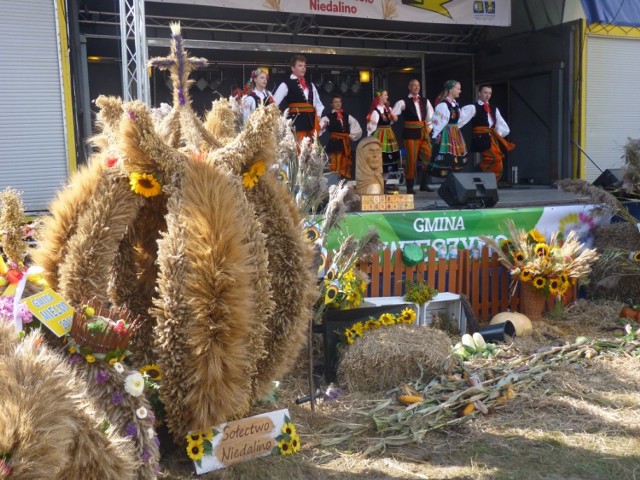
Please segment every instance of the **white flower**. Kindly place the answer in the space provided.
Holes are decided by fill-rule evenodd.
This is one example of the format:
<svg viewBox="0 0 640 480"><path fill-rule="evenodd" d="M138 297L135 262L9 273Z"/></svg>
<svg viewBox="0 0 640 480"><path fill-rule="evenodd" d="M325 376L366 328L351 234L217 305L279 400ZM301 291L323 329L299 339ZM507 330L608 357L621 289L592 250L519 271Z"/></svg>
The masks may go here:
<svg viewBox="0 0 640 480"><path fill-rule="evenodd" d="M140 419L144 419L147 417L148 413L147 409L145 407L141 407L136 410L136 416Z"/></svg>
<svg viewBox="0 0 640 480"><path fill-rule="evenodd" d="M114 368L116 372L121 373L125 372L124 371L124 367L123 364L119 362L115 362L113 365Z"/></svg>
<svg viewBox="0 0 640 480"><path fill-rule="evenodd" d="M147 435L149 439L153 439L155 436L155 432L153 428L151 427L150 426L147 430Z"/></svg>
<svg viewBox="0 0 640 480"><path fill-rule="evenodd" d="M125 382L125 390L132 396L136 397L140 396L143 392L144 386L144 379L141 373L137 371L131 373L126 377Z"/></svg>

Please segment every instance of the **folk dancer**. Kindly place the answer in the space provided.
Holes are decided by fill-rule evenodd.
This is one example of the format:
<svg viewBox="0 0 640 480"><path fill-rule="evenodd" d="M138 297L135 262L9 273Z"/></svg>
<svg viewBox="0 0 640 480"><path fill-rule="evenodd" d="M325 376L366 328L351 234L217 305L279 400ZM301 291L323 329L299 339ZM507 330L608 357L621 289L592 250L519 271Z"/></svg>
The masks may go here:
<svg viewBox="0 0 640 480"><path fill-rule="evenodd" d="M432 152L431 159L427 167L427 173L434 177L443 178L448 176L451 171L458 171L462 170L466 161L467 149L463 138L459 129L470 121L475 112L475 105L468 105L464 107L460 107L457 100L461 92L461 84L454 80L449 80L444 84L444 88L436 100L435 112L432 120L433 128L431 133L432 141Z"/></svg>
<svg viewBox="0 0 640 480"><path fill-rule="evenodd" d="M503 161L505 154L517 146L504 138L510 133L510 129L500 113L498 108L489 103L492 93L492 86L484 84L478 87L478 98L475 104L475 114L472 119L472 129L471 151L480 153L481 159L479 166L482 171L494 173L497 181L501 178L503 170Z"/></svg>
<svg viewBox="0 0 640 480"><path fill-rule="evenodd" d="M243 109L243 122L246 123L249 116L257 107L262 105L266 106L275 103L271 93L266 88L269 76L266 72L260 69L256 69L251 72L249 81L245 87L245 96L242 103Z"/></svg>
<svg viewBox="0 0 640 480"><path fill-rule="evenodd" d="M276 90L273 96L275 103L280 107L284 99L288 104L289 114L289 118L293 119L298 145L302 139L308 137L312 138L315 133L319 133L319 116L325 110L314 84L305 79L306 69L306 58L301 55L294 55L291 60L291 74Z"/></svg>
<svg viewBox="0 0 640 480"><path fill-rule="evenodd" d="M394 106L393 113L404 118L404 125L402 136L407 157L405 173L407 193L413 194L414 181L416 174L417 159L421 157L423 172L426 168L426 165L431 157L431 145L429 135L432 129L431 122L434 112L433 107L429 101L420 96L420 83L417 79L413 79L408 83L409 93L408 98L399 100ZM427 175L423 173L420 189L425 191L427 187L426 179Z"/></svg>
<svg viewBox="0 0 640 480"><path fill-rule="evenodd" d="M341 179L350 179L352 167L352 150L351 141L356 141L360 139L362 135L362 130L359 123L355 118L344 111L342 107L342 97L335 93L332 98L331 107L331 111L326 111L324 115L320 120L320 125L323 132L326 128L330 134L329 141L325 149L331 160L331 171L337 173Z"/></svg>

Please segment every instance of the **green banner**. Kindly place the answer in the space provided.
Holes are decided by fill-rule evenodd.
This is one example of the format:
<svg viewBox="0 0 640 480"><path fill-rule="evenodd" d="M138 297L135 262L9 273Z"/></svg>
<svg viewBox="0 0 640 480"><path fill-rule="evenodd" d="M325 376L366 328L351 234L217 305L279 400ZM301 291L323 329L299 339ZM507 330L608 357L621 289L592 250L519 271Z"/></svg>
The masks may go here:
<svg viewBox="0 0 640 480"><path fill-rule="evenodd" d="M392 249L401 248L407 243L414 243L422 246L425 250L429 247L446 252L458 249L475 249L483 246L478 236L485 235L497 238L505 238L505 220L513 219L517 227L527 230L535 228L547 235L557 231L566 234L571 230L576 231L587 245L592 245L592 230L596 225L610 222L610 217L595 210L593 205L566 205L568 206L459 210L421 211L373 213L350 213L329 236L326 249L333 250L338 248L343 238L349 235L360 237L371 227L376 227L383 243Z"/></svg>

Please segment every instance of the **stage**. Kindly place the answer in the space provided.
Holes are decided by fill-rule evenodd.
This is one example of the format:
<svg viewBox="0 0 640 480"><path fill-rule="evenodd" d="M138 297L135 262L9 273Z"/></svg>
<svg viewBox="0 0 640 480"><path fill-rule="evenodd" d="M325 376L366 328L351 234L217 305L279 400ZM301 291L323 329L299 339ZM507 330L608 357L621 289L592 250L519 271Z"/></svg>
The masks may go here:
<svg viewBox="0 0 640 480"><path fill-rule="evenodd" d="M493 208L514 208L548 206L555 206L577 204L586 204L590 203L589 198L566 192L560 190L556 187L528 185L517 185L519 186L498 188L498 202ZM422 211L427 210L460 209L448 207L444 200L438 195L437 191L429 192L422 192L416 187L416 193L414 196L414 209ZM404 186L400 186L400 193L404 193ZM437 185L432 186L437 190Z"/></svg>

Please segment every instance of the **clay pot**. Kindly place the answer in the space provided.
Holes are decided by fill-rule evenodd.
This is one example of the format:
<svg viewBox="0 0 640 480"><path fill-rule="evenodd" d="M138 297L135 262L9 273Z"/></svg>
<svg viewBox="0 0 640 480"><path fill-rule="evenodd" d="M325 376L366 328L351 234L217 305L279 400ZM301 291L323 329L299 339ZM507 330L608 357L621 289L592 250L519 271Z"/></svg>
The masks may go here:
<svg viewBox="0 0 640 480"><path fill-rule="evenodd" d="M515 328L516 334L519 337L529 334L533 330L532 323L529 318L525 315L521 313L515 312L503 312L499 313L492 318L490 325L493 325L509 321L513 324Z"/></svg>
<svg viewBox="0 0 640 480"><path fill-rule="evenodd" d="M631 307L623 307L619 314L619 318L635 319L633 320L635 320L639 318L640 312Z"/></svg>

